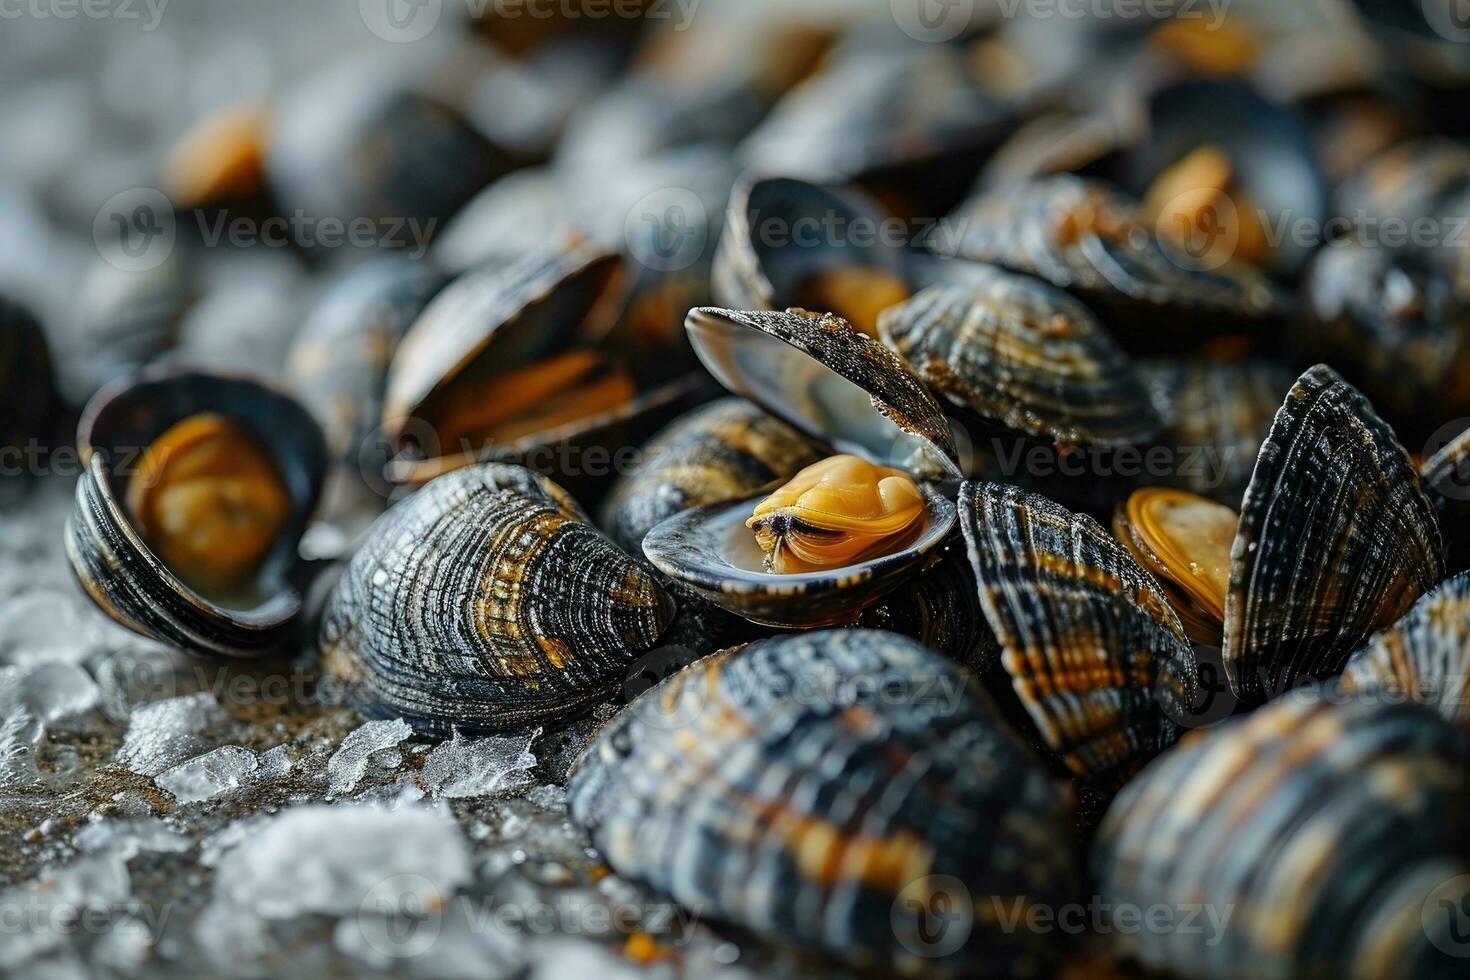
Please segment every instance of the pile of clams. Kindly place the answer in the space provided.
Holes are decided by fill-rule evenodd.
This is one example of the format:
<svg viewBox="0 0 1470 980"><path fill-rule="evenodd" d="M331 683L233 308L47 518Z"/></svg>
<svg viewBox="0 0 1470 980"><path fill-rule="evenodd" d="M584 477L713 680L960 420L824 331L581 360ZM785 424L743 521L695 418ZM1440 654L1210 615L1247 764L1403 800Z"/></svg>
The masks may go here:
<svg viewBox="0 0 1470 980"><path fill-rule="evenodd" d="M1325 60L1297 56L1300 32L1230 17L1218 33L1178 19L1052 26L979 15L944 39L900 3L866 23L745 10L687 40L619 25L579 48L563 25L489 23L409 73L344 62L272 105L238 104L186 131L160 177L177 211L424 221L421 254L328 256L297 241L288 261L308 298L285 344L249 377L204 369L179 342L180 322L230 260L193 241L137 276L97 265L81 289L68 354L7 291L0 298L0 451L9 455L73 422L82 463L65 548L82 589L106 615L138 633L205 658L302 657L364 717L405 720L424 739L562 727L604 711L567 783L570 815L610 871L698 912L740 941L788 947L801 964L884 976L1060 976L1097 966L1186 977L1458 976L1470 903L1470 707L1470 258L1451 242L1376 241L1386 222L1450 224L1470 214L1470 132L1401 58L1339 64L1374 41L1323 29ZM1131 913L1215 909L1215 931L1125 928ZM1084 939L1027 923L1095 902L1106 910ZM1322 225L1318 239L1283 238L1294 219ZM1387 4L1359 4L1391 35ZM508 76L528 98L494 97Z"/></svg>

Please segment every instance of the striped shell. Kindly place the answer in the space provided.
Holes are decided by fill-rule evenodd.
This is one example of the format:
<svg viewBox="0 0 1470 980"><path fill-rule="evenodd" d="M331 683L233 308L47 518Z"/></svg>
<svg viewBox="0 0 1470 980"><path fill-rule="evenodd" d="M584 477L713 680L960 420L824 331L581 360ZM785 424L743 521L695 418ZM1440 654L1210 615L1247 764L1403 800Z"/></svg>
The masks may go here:
<svg viewBox="0 0 1470 980"><path fill-rule="evenodd" d="M1185 742L1163 756L1122 791L1107 813L1094 847L1093 864L1102 908L1120 911L1103 932L1116 951L1173 975L1206 978L1463 977L1463 960L1455 962L1439 950L1465 948L1463 936L1451 940L1456 908L1470 900L1470 865L1462 851L1469 755L1464 734L1420 706L1347 700L1307 688ZM1164 908L1177 928L1126 928L1121 913ZM1431 901L1447 887L1458 888L1453 903Z"/></svg>
<svg viewBox="0 0 1470 980"><path fill-rule="evenodd" d="M1128 358L1101 329L1090 312L1070 296L1035 279L985 267L974 268L974 287L934 286L880 315L879 334L933 388L952 404L1007 429L1072 445L1122 446L1145 442L1157 434L1161 423L1148 394Z"/></svg>
<svg viewBox="0 0 1470 980"><path fill-rule="evenodd" d="M1432 590L1444 577L1444 548L1434 508L1404 449L1364 397L1328 367L1319 365L1306 371L1292 388L1273 423L1242 504L1225 607L1222 656L1232 689L1246 704L1259 703L1305 679L1331 676L1374 631L1394 623L1418 597Z"/></svg>
<svg viewBox="0 0 1470 980"><path fill-rule="evenodd" d="M66 524L66 550L73 569L85 591L108 616L141 634L196 654L251 658L279 651L298 640L302 596L292 579L297 569L297 546L315 508L328 459L323 433L306 409L287 396L250 379L154 369L135 378L122 380L99 392L83 411L76 440L87 469L77 483L76 505ZM257 601L250 609L224 607L197 593L172 572L142 538L124 504L128 478L140 468L143 453L177 421L204 413L220 414L246 430L269 454L290 498L292 515L249 590Z"/></svg>
<svg viewBox="0 0 1470 980"><path fill-rule="evenodd" d="M565 718L589 706L621 683L628 664L655 643L674 616L673 604L646 570L593 528L572 499L553 482L514 465L481 464L440 477L388 511L375 524L336 587L325 612L320 639L325 664L365 713L379 717L404 717L419 730L432 733L498 729Z"/></svg>
<svg viewBox="0 0 1470 980"><path fill-rule="evenodd" d="M807 632L766 640L704 659L643 695L602 730L580 760L569 782L570 809L615 871L669 895L685 906L750 929L769 939L828 952L856 966L905 975L1030 976L1063 952L1055 937L1000 926L995 913L1069 900L1078 886L1063 800L1042 766L1009 732L986 697L951 663L905 638L874 630ZM954 918L934 923L941 910Z"/></svg>
<svg viewBox="0 0 1470 980"><path fill-rule="evenodd" d="M740 398L726 398L694 411L664 429L642 449L638 464L619 479L604 502L599 523L619 546L633 555L642 555L642 540L653 526L669 516L697 506L747 497L774 481L786 479L824 455L821 447L798 431Z"/></svg>
<svg viewBox="0 0 1470 980"><path fill-rule="evenodd" d="M1259 449L1294 378L1289 371L1269 361L1218 362L1212 361L1159 360L1141 362L1139 368L1165 419L1165 429L1156 442L1173 453L1168 483L1179 488L1211 498L1237 509L1249 483Z"/></svg>
<svg viewBox="0 0 1470 980"><path fill-rule="evenodd" d="M1105 800L1147 761L1177 740L1179 722L1188 718L1198 679L1196 663L1179 621L1156 584L1124 548L1089 517L1073 513L1043 497L996 483L966 483L960 490L960 522L979 583L981 604L1002 649L1002 664L1017 697L1045 744L1089 793Z"/></svg>
<svg viewBox="0 0 1470 980"><path fill-rule="evenodd" d="M1420 599L1395 625L1375 635L1368 644L1349 659L1342 676L1343 689L1368 696L1378 695L1430 705L1446 719L1462 727L1470 727L1470 702L1467 698L1467 687L1470 683L1470 573L1462 573Z"/></svg>

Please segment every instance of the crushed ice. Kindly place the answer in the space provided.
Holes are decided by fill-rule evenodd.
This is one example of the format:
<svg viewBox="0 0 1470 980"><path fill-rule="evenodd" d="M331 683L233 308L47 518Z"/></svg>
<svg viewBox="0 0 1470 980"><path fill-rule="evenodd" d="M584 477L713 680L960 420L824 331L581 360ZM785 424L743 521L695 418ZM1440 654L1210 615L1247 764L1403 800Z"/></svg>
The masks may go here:
<svg viewBox="0 0 1470 980"><path fill-rule="evenodd" d="M329 792L336 797L351 793L366 774L377 753L389 754L389 759L378 758L394 768L401 762L401 756L394 759L389 752L412 735L412 728L401 719L369 721L348 735L328 763Z"/></svg>
<svg viewBox="0 0 1470 980"><path fill-rule="evenodd" d="M432 750L423 766L422 777L430 792L437 798L462 798L494 795L519 791L533 784L530 772L538 763L530 747L543 730L539 727L533 731L517 735L465 738L458 733Z"/></svg>

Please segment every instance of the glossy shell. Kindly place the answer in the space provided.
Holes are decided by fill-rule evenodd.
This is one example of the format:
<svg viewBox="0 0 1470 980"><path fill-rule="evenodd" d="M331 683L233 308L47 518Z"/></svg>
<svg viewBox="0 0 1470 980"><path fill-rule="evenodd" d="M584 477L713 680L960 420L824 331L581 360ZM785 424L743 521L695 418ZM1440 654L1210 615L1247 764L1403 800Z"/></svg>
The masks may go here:
<svg viewBox="0 0 1470 980"><path fill-rule="evenodd" d="M748 497L766 485L787 478L824 456L822 446L743 399L726 398L694 411L668 426L642 449L638 465L619 479L604 502L599 523L619 546L631 554L642 555L642 541L649 530L665 518L697 506Z"/></svg>
<svg viewBox="0 0 1470 980"><path fill-rule="evenodd" d="M1057 937L998 926L994 910L1069 900L1077 887L1065 806L1042 766L1012 737L986 697L952 663L904 638L876 630L807 633L763 641L704 659L641 696L600 732L581 758L568 784L571 810L613 869L694 908L777 941L824 951L883 974L1008 977L1036 974L1063 952ZM967 928L951 937L923 927L928 902L950 909L950 899L961 901ZM885 691L873 699L860 690Z"/></svg>
<svg viewBox="0 0 1470 980"><path fill-rule="evenodd" d="M1071 292L1097 311L1125 348L1153 353L1194 348L1220 334L1258 331L1281 317L1285 306L1281 297L1260 273L1232 262L1213 269L1198 268L1184 254L1169 254L1139 213L1138 205L1103 182L1064 175L1004 188L971 199L940 223L927 239L930 248L942 254L986 262L1035 276Z"/></svg>
<svg viewBox="0 0 1470 980"><path fill-rule="evenodd" d="M0 295L0 385L3 389L6 407L0 415L0 448L23 447L28 440L41 438L54 423L57 410L57 399L47 338L40 325L25 308Z"/></svg>
<svg viewBox="0 0 1470 980"><path fill-rule="evenodd" d="M66 553L83 588L106 614L134 631L194 653L250 658L277 651L296 640L302 597L292 579L297 569L297 545L313 512L328 458L322 431L307 410L289 397L248 379L157 370L103 389L84 410L78 429L78 446L87 468L77 485L76 505L66 527ZM144 542L124 506L125 484L157 437L181 419L202 413L219 413L240 426L268 451L291 498L292 516L258 574L252 591L257 601L251 608L225 608L187 587Z"/></svg>
<svg viewBox="0 0 1470 980"><path fill-rule="evenodd" d="M518 466L483 463L440 477L389 510L377 521L336 587L325 614L320 639L325 665L363 712L376 717L406 717L418 730L430 733L499 729L557 720L576 714L620 685L630 662L656 642L674 616L674 605L648 572L593 528L572 499L557 485Z"/></svg>
<svg viewBox="0 0 1470 980"><path fill-rule="evenodd" d="M384 386L391 358L405 331L446 280L441 273L407 261L380 260L359 265L326 291L297 332L288 360L288 378L297 397L314 413L326 433L330 452L334 458L352 465L381 421Z"/></svg>
<svg viewBox="0 0 1470 980"><path fill-rule="evenodd" d="M1372 633L1395 622L1419 596L1432 590L1444 576L1444 547L1435 511L1404 449L1364 397L1321 364L1305 372L1290 391L1261 450L1242 505L1225 608L1223 654L1232 690L1247 703L1258 703L1306 679L1331 676Z"/></svg>
<svg viewBox="0 0 1470 980"><path fill-rule="evenodd" d="M1151 399L1128 358L1101 329L1089 311L1071 297L1033 278L977 267L973 288L933 286L879 316L879 334L930 386L958 408L1013 431L1067 445L1121 446L1144 442L1156 435L1161 424Z"/></svg>
<svg viewBox="0 0 1470 980"><path fill-rule="evenodd" d="M85 403L105 385L135 373L176 344L181 321L198 296L197 277L187 264L182 249L175 249L160 264L143 271L126 270L101 258L90 268L78 287L77 308L72 328L77 356L60 361L67 396L75 403Z"/></svg>
<svg viewBox="0 0 1470 980"><path fill-rule="evenodd" d="M1178 745L1127 786L1109 810L1094 847L1093 862L1100 898L1111 909L1169 909L1177 925L1190 908L1214 918L1193 928L1122 929L1125 919L1106 919L1106 942L1115 951L1171 975L1209 978L1459 976L1464 967L1437 950L1454 950L1453 918L1444 914L1466 899L1462 840L1467 754L1464 735L1420 706L1347 700L1306 689ZM1442 905L1430 900L1440 887L1458 883L1461 890Z"/></svg>
<svg viewBox="0 0 1470 980"><path fill-rule="evenodd" d="M1444 582L1437 590L1423 597L1393 626L1375 635L1366 646L1350 658L1342 675L1342 686L1347 691L1369 697L1406 700L1431 706L1451 723L1470 728L1470 703L1467 699L1467 687L1470 683L1470 573L1463 573Z"/></svg>
<svg viewBox="0 0 1470 980"><path fill-rule="evenodd" d="M997 483L966 483L960 491L960 522L979 583L982 607L1003 651L1001 661L1016 695L1044 742L1089 793L1106 801L1136 770L1180 737L1180 721L1188 718L1198 678L1195 660L1180 623L1155 582L1116 540L1089 517L1075 514L1041 496Z"/></svg>
<svg viewBox="0 0 1470 980"><path fill-rule="evenodd" d="M1254 468L1256 457L1278 409L1295 380L1289 371L1272 362L1259 360L1233 362L1172 360L1140 361L1139 371L1153 394L1166 426L1156 442L1172 455L1165 483L1208 497L1238 509Z"/></svg>

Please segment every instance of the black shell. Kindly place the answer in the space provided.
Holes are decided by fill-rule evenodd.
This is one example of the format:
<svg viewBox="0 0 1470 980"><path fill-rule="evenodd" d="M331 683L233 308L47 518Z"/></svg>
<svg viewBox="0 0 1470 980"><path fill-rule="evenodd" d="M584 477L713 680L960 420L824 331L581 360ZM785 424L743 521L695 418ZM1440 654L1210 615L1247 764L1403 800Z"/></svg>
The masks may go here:
<svg viewBox="0 0 1470 980"><path fill-rule="evenodd" d="M988 699L955 665L910 640L878 630L810 632L766 640L704 659L647 692L602 730L579 761L569 783L570 809L616 872L649 885L691 908L750 929L767 938L823 951L882 973L934 976L1031 976L1063 953L1058 937L1000 926L995 913L1070 900L1078 886L1065 806L1043 767L1008 731ZM954 934L921 920L941 899L955 916Z"/></svg>
<svg viewBox="0 0 1470 980"><path fill-rule="evenodd" d="M1430 705L1448 720L1462 727L1470 727L1470 703L1467 699L1467 687L1470 683L1470 573L1463 573L1442 583L1435 591L1422 597L1395 625L1375 635L1364 648L1351 656L1342 675L1343 689L1370 697L1397 698Z"/></svg>
<svg viewBox="0 0 1470 980"><path fill-rule="evenodd" d="M973 286L932 286L879 316L879 335L933 388L955 406L1007 429L1069 445L1121 446L1144 442L1156 435L1162 425L1149 395L1129 360L1079 301L1034 278L977 266L970 270Z"/></svg>
<svg viewBox="0 0 1470 980"><path fill-rule="evenodd" d="M633 555L642 555L642 542L648 531L663 519L693 507L747 497L774 481L788 479L801 469L823 458L823 448L790 426L740 398L724 398L681 417L642 448L637 465L619 478L603 505L599 524L617 544Z"/></svg>
<svg viewBox="0 0 1470 980"><path fill-rule="evenodd" d="M199 288L195 271L185 259L183 249L176 249L157 265L144 270L123 269L102 258L91 267L79 285L75 321L72 327L74 356L61 359L58 365L68 397L76 404L84 403L105 385L136 373L176 344L181 321L198 296Z"/></svg>
<svg viewBox="0 0 1470 980"><path fill-rule="evenodd" d="M674 605L648 572L593 528L574 501L558 485L519 466L481 463L435 479L379 518L337 585L325 614L320 639L325 665L363 712L376 717L404 717L420 731L447 735L452 729L491 730L565 719L611 693L622 681L629 663L656 642L674 616Z"/></svg>
<svg viewBox="0 0 1470 980"><path fill-rule="evenodd" d="M28 440L42 438L54 424L58 409L58 398L54 385L51 359L46 337L40 325L25 308L0 295L0 390L4 391L5 409L0 414L0 448L23 447Z"/></svg>
<svg viewBox="0 0 1470 980"><path fill-rule="evenodd" d="M1435 510L1405 450L1365 398L1329 368L1320 364L1304 373L1292 388L1271 427L1242 504L1225 607L1223 656L1232 689L1245 703L1259 703L1305 679L1331 676L1373 632L1396 621L1419 596L1432 590L1445 575L1444 546Z"/></svg>
<svg viewBox="0 0 1470 980"><path fill-rule="evenodd" d="M1094 848L1093 865L1102 907L1118 917L1105 919L1105 941L1117 952L1172 975L1211 978L1462 976L1464 967L1436 949L1457 905L1431 903L1432 892L1470 869L1462 851L1469 755L1464 734L1420 706L1353 700L1304 689L1183 743L1159 759L1123 790L1107 813ZM1169 913L1170 928L1128 928L1124 916L1160 907ZM1463 878L1455 902L1467 900ZM1194 909L1193 928L1181 927Z"/></svg>
<svg viewBox="0 0 1470 980"><path fill-rule="evenodd" d="M979 601L976 577L961 537L952 534L948 540L926 558L921 570L863 611L857 622L862 627L887 630L917 639L926 646L943 654L979 676L991 667L1000 655L999 645L985 618Z"/></svg>
<svg viewBox="0 0 1470 980"><path fill-rule="evenodd" d="M1003 651L1001 661L1019 700L1046 744L1088 792L1105 800L1146 762L1177 740L1181 721L1189 718L1199 671L1181 625L1156 583L1122 546L1091 518L1073 513L1039 495L997 483L966 483L960 490L960 522L979 584L982 607Z"/></svg>
<svg viewBox="0 0 1470 980"><path fill-rule="evenodd" d="M1165 429L1156 442L1171 454L1166 483L1208 497L1238 510L1258 455L1276 413L1295 379L1290 371L1271 361L1253 360L1233 362L1170 359L1140 362L1139 369L1165 420Z"/></svg>
<svg viewBox="0 0 1470 980"><path fill-rule="evenodd" d="M1217 335L1259 332L1282 318L1286 301L1256 270L1232 262L1215 269L1198 268L1163 249L1152 230L1139 220L1138 205L1102 181L1060 175L1000 189L972 198L941 222L925 238L930 248L941 254L991 263L1038 277L1075 294L1100 315L1126 349L1151 353L1188 350ZM1126 235L1100 235L1089 229L1072 236L1066 232L1068 215L1095 214L1107 222L1129 230Z"/></svg>
<svg viewBox="0 0 1470 980"><path fill-rule="evenodd" d="M78 425L78 448L88 468L77 484L76 505L66 525L66 551L81 585L105 613L134 631L194 653L250 658L280 650L296 640L303 598L292 578L298 569L297 546L314 510L326 467L327 453L322 431L305 407L283 394L246 378L155 370L103 389L87 406ZM260 603L251 609L226 608L205 599L178 579L149 548L132 525L123 502L125 484L143 452L174 423L203 412L223 414L251 434L268 451L292 499L292 517L261 569L253 591Z"/></svg>

